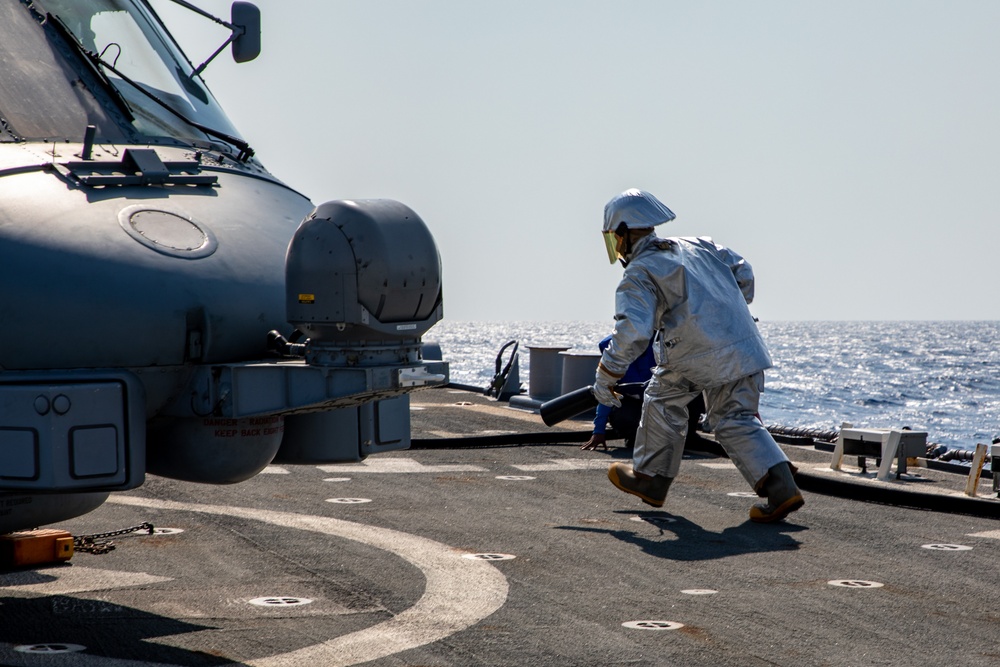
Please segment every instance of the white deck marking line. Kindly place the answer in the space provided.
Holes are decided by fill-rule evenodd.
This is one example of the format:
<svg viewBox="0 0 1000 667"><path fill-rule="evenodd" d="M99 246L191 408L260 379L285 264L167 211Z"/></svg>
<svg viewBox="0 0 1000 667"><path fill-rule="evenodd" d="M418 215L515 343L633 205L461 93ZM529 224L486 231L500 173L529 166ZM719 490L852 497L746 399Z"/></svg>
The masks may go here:
<svg viewBox="0 0 1000 667"><path fill-rule="evenodd" d="M283 467L279 466L271 465L267 465L259 474L290 474L289 470Z"/></svg>
<svg viewBox="0 0 1000 667"><path fill-rule="evenodd" d="M390 474L417 473L474 472L486 472L485 468L473 465L461 464L426 465L410 458L377 458L377 459L354 464L341 464L317 466L320 471L331 473L367 473Z"/></svg>
<svg viewBox="0 0 1000 667"><path fill-rule="evenodd" d="M605 470L609 467L609 461L602 459L550 459L548 463L517 465L513 465L514 468L524 471L565 471L588 470L598 469Z"/></svg>
<svg viewBox="0 0 1000 667"><path fill-rule="evenodd" d="M127 496L112 495L108 502L150 508L232 516L344 538L394 553L421 570L426 580L424 593L414 605L388 620L371 627L290 652L248 662L252 667L298 667L305 664L341 667L367 662L438 641L471 626L494 613L505 603L508 592L508 583L504 575L489 562L462 558L452 547L429 539L394 530L331 518L257 509L184 503Z"/></svg>
<svg viewBox="0 0 1000 667"><path fill-rule="evenodd" d="M1000 540L1000 530L995 530L991 531L988 531L969 534L969 536L974 537L986 538L991 539L996 539Z"/></svg>
<svg viewBox="0 0 1000 667"><path fill-rule="evenodd" d="M53 568L40 571L26 570L0 574L0 589L21 592L25 591L47 596L118 589L152 584L171 580L172 578L152 575L142 572L128 572L107 570L74 565L72 568Z"/></svg>

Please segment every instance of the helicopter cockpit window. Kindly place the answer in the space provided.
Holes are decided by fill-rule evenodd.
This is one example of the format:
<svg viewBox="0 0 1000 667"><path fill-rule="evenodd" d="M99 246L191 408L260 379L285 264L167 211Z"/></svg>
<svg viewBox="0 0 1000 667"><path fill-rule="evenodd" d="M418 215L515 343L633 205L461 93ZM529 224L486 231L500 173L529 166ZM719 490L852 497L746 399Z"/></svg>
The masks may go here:
<svg viewBox="0 0 1000 667"><path fill-rule="evenodd" d="M53 42L47 39L36 18L20 3L0 2L0 85L0 142L27 140L81 140L87 124L96 126L103 140L120 141L125 137L121 123L113 119L114 110L101 103L91 91L77 84L79 77Z"/></svg>
<svg viewBox="0 0 1000 667"><path fill-rule="evenodd" d="M35 7L58 18L86 51L98 55L101 61L97 66L127 105L133 117L132 128L147 139L208 140L206 134L180 118L178 114L205 127L234 136L239 136L200 78L188 76L193 68L175 44L141 4L123 0L36 0ZM80 127L32 128L30 132L24 129L22 136L62 136L79 140L85 125ZM36 55L24 45L10 55L16 60L30 60ZM8 22L0 19L0 51L5 51L8 41ZM21 14L19 23L24 23L27 13L21 3L2 3ZM99 135L114 134L101 131L109 119L99 119ZM7 111L5 99L0 98L0 117ZM8 118L9 124L17 131L15 118ZM94 114L87 112L87 122L92 124ZM108 96L95 95L94 99L109 100ZM73 83L65 82L61 86L72 88ZM0 81L0 93L4 93L4 82ZM13 43L24 40L11 36ZM36 18L33 30L39 32ZM168 106L177 113L169 112L163 105ZM39 34L34 41L43 41ZM50 47L46 51L59 51Z"/></svg>

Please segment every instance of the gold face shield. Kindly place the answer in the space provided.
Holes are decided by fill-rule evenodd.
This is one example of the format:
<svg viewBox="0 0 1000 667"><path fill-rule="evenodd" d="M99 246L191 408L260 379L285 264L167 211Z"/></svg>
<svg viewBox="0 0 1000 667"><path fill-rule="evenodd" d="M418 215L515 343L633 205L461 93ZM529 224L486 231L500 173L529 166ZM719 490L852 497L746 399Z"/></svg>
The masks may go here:
<svg viewBox="0 0 1000 667"><path fill-rule="evenodd" d="M619 257L622 244L624 239L613 231L602 231L610 263L614 264Z"/></svg>

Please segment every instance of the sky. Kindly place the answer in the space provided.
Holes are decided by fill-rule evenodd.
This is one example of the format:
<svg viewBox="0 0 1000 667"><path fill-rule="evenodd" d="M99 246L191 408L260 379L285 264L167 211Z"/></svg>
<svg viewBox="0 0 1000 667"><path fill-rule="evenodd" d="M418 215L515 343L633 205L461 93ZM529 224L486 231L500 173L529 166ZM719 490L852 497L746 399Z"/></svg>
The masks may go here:
<svg viewBox="0 0 1000 667"><path fill-rule="evenodd" d="M225 51L203 74L209 86L268 170L318 204L331 199L392 198L412 206L432 231L442 258L445 318L457 321L611 320L621 267L609 264L600 235L604 203L630 186L651 191L672 209L678 218L657 230L660 236L708 236L742 254L753 266L758 282L752 312L763 321L830 320L1000 320L1000 224L1000 91L996 74L1000 64L1000 2L895 0L782 1L576 0L257 0L262 14L262 54L251 63L235 64ZM153 2L195 64L207 58L226 36L224 29L164 0ZM199 6L228 19L229 0L194 0Z"/></svg>

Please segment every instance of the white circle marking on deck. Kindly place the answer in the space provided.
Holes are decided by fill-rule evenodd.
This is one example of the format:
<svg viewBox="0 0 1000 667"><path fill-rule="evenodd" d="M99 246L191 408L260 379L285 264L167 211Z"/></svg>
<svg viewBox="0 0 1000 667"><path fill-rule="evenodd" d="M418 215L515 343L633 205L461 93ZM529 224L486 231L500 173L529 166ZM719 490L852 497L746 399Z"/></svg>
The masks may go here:
<svg viewBox="0 0 1000 667"><path fill-rule="evenodd" d="M511 481L522 481L533 480L537 478L530 476L508 475L503 475L501 476L496 476L496 479L500 480Z"/></svg>
<svg viewBox="0 0 1000 667"><path fill-rule="evenodd" d="M311 599L286 596L273 596L269 597L260 597L249 600L248 603L255 606L268 607L282 607L301 606L309 604L313 602Z"/></svg>
<svg viewBox="0 0 1000 667"><path fill-rule="evenodd" d="M38 655L41 654L46 655L72 653L86 650L86 646L75 644L53 643L40 643L42 644L15 645L14 650L21 653L26 653Z"/></svg>
<svg viewBox="0 0 1000 667"><path fill-rule="evenodd" d="M184 532L184 530L180 528L166 527L154 527L152 534L146 533L139 534L142 536L162 536L179 534Z"/></svg>
<svg viewBox="0 0 1000 667"><path fill-rule="evenodd" d="M630 629L651 630L676 630L685 626L681 623L662 620L636 620L622 623L622 626Z"/></svg>
<svg viewBox="0 0 1000 667"><path fill-rule="evenodd" d="M464 554L462 558L473 560L489 561L510 560L514 559L517 557L509 554L489 553L475 553L471 554Z"/></svg>
<svg viewBox="0 0 1000 667"><path fill-rule="evenodd" d="M928 544L922 545L922 548L931 550L952 551L962 551L973 550L972 546L952 544L933 543L935 544Z"/></svg>
<svg viewBox="0 0 1000 667"><path fill-rule="evenodd" d="M361 498L331 498L326 500L326 502L338 504L361 504L371 502L373 501L371 499Z"/></svg>
<svg viewBox="0 0 1000 667"><path fill-rule="evenodd" d="M116 495L107 500L113 503L166 510L187 511L242 518L344 538L395 554L419 569L426 579L424 593L414 605L382 623L294 651L247 662L252 667L296 667L307 664L341 667L368 662L437 641L472 626L501 608L508 595L508 582L502 573L488 562L456 559L454 549L442 543L399 531L326 517L306 515L260 509L206 505Z"/></svg>
<svg viewBox="0 0 1000 667"><path fill-rule="evenodd" d="M687 589L679 591L683 594L692 595L709 595L716 594L718 591L711 589Z"/></svg>
<svg viewBox="0 0 1000 667"><path fill-rule="evenodd" d="M879 588L884 586L884 584L879 582L862 580L832 580L827 583L832 586L854 588Z"/></svg>
<svg viewBox="0 0 1000 667"><path fill-rule="evenodd" d="M759 498L758 494L751 492L742 491L740 492L733 492L727 493L728 496L735 497L740 497Z"/></svg>
<svg viewBox="0 0 1000 667"><path fill-rule="evenodd" d="M323 481L328 482L344 482L351 481L351 478L347 477L333 477L329 478L324 478Z"/></svg>

